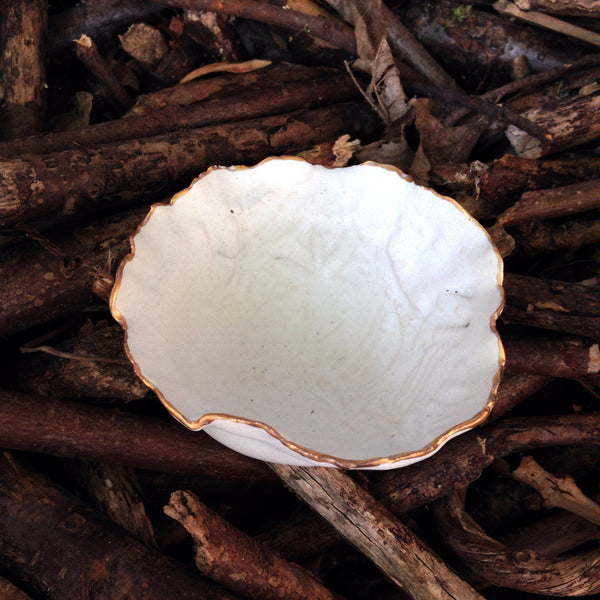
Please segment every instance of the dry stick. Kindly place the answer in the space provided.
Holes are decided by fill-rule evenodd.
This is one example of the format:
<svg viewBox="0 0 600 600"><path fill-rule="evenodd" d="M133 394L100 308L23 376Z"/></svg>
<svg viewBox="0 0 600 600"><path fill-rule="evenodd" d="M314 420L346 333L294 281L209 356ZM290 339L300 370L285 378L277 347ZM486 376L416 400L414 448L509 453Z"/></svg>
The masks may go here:
<svg viewBox="0 0 600 600"><path fill-rule="evenodd" d="M562 511L520 527L517 531L501 537L500 541L515 551L522 550L533 550L547 556L555 556L578 547L582 544L600 537L600 527L572 514Z"/></svg>
<svg viewBox="0 0 600 600"><path fill-rule="evenodd" d="M554 379L552 377L544 375L516 374L505 374L502 379L497 393L495 399L489 419L493 420L497 419L543 388Z"/></svg>
<svg viewBox="0 0 600 600"><path fill-rule="evenodd" d="M164 7L150 0L122 0L118 2L114 0L94 0L94 2L77 3L65 10L54 14L49 17L49 34L47 44L49 54L62 50L72 52L73 41L85 34L91 35L99 43L115 39L117 33L125 30L130 23L146 21L150 16L159 16Z"/></svg>
<svg viewBox="0 0 600 600"><path fill-rule="evenodd" d="M505 272L504 286L507 302L522 306L527 306L531 309L537 308L542 309L553 309L564 313L581 314L597 314L600 310L599 282L593 280L577 283L524 275L510 272Z"/></svg>
<svg viewBox="0 0 600 600"><path fill-rule="evenodd" d="M0 391L0 447L65 457L93 460L164 472L214 477L220 479L265 482L272 482L276 479L264 464L227 449L201 432L192 432L171 419L164 421L118 410L74 402L18 393Z"/></svg>
<svg viewBox="0 0 600 600"><path fill-rule="evenodd" d="M483 469L490 465L493 460L515 453L542 447L595 443L600 435L600 414L588 415L577 415L503 419L498 422L464 434L448 442L437 454L423 462L383 474L374 491L377 497L396 514L401 514L440 498L455 489L463 488L479 478Z"/></svg>
<svg viewBox="0 0 600 600"><path fill-rule="evenodd" d="M150 391L135 373L130 362L125 355L123 329L114 322L103 321L99 323L86 323L75 336L61 342L58 346L63 357L62 361L44 352L18 359L6 368L16 374L17 382L13 387L36 394L66 398L118 398L124 403L149 397ZM29 343L26 348L22 346L21 351L29 351Z"/></svg>
<svg viewBox="0 0 600 600"><path fill-rule="evenodd" d="M75 48L76 54L79 59L94 76L99 80L103 87L107 96L113 100L124 109L128 109L132 105L132 100L122 84L100 54L94 41L87 35L82 35L79 39L75 40Z"/></svg>
<svg viewBox="0 0 600 600"><path fill-rule="evenodd" d="M569 185L549 189L528 191L521 195L521 199L507 210L498 216L497 224L502 227L508 227L525 222L549 219L576 214L600 208L600 195L599 191L600 179L596 179Z"/></svg>
<svg viewBox="0 0 600 600"><path fill-rule="evenodd" d="M457 176L462 179L471 180L469 191L475 194L475 176L477 176L477 187L480 198L500 207L505 207L507 202L526 191L555 186L563 186L590 179L600 179L600 159L592 156L571 159L537 160L520 157L513 155L505 155L485 165L473 174L470 170L466 172L454 167L458 172ZM481 166L476 163L470 168Z"/></svg>
<svg viewBox="0 0 600 600"><path fill-rule="evenodd" d="M584 87L577 90L570 90L565 98L551 99L542 100L541 104L536 105L520 114L546 131L549 136L550 143L544 144L513 125L509 125L506 135L518 154L526 158L537 158L586 143L597 139L600 135L600 95L595 82L587 87L587 91L583 94ZM507 108L511 108L512 101L506 102Z"/></svg>
<svg viewBox="0 0 600 600"><path fill-rule="evenodd" d="M462 580L407 527L399 521L343 471L321 467L310 468L271 464L272 468L292 491L336 528L340 534L377 565L387 577L416 600L482 600L481 596Z"/></svg>
<svg viewBox="0 0 600 600"><path fill-rule="evenodd" d="M49 248L35 244L29 246L17 245L6 250L0 265L0 278L3 283L0 287L0 335L7 335L30 328L36 325L73 314L97 298L94 288L95 281L106 272L110 275L122 257L130 251L129 237L133 234L147 213L147 207L96 222L88 227L76 228Z"/></svg>
<svg viewBox="0 0 600 600"><path fill-rule="evenodd" d="M582 70L600 65L600 54L589 55L575 61L518 79L516 79L504 85L484 93L478 98L494 105L507 95L523 91L552 82L574 71ZM447 126L452 126L469 112L466 107L454 111L444 119L443 123Z"/></svg>
<svg viewBox="0 0 600 600"><path fill-rule="evenodd" d="M352 54L356 54L356 43L353 29L337 19L310 15L301 12L255 0L162 0L165 4L195 11L210 11L253 20L295 31L303 31L310 34Z"/></svg>
<svg viewBox="0 0 600 600"><path fill-rule="evenodd" d="M79 213L88 213L117 203L122 208L137 202L147 202L157 195L175 191L210 166L216 164L253 164L267 157L314 145L346 133L356 134L355 125L362 129L375 126L375 119L362 104L351 103L321 108L297 114L289 114L222 125L179 131L163 135L99 146L91 149L70 150L44 155L28 155L24 158L0 161L0 228L34 222L47 226L49 217L64 218Z"/></svg>
<svg viewBox="0 0 600 600"><path fill-rule="evenodd" d="M516 93L531 88L543 85L559 79L574 71L600 66L600 54L593 54L560 66L548 69L540 73L536 73L518 80L514 80L509 83L489 91L481 95L481 98L491 102L497 102L507 95Z"/></svg>
<svg viewBox="0 0 600 600"><path fill-rule="evenodd" d="M159 135L172 131L191 129L221 123L250 119L353 99L360 94L348 76L339 76L286 84L280 86L239 92L227 97L211 99L185 106L167 106L142 115L97 124L83 128L22 139L12 144L0 144L0 156L11 158L30 153L39 154L70 149L80 146L91 146Z"/></svg>
<svg viewBox="0 0 600 600"><path fill-rule="evenodd" d="M257 542L230 524L202 503L195 495L188 491L177 491L172 494L169 503L164 509L165 513L183 525L195 542L195 562L200 572L237 594L254 599L269 600L334 600L338 597L325 587L307 571L262 548Z"/></svg>
<svg viewBox="0 0 600 600"><path fill-rule="evenodd" d="M44 116L45 58L44 45L47 21L47 0L18 0L6 3L0 8L1 24L0 36L2 47L0 58L0 70L2 77L1 138L10 139L35 133L42 129Z"/></svg>
<svg viewBox="0 0 600 600"><path fill-rule="evenodd" d="M427 51L401 20L397 17L385 6L384 12L388 17L389 21L388 38L391 48L408 61L423 75L437 87L445 89L455 89L458 87L456 83Z"/></svg>
<svg viewBox="0 0 600 600"><path fill-rule="evenodd" d="M560 33L596 46L600 46L600 34L545 14L541 12L520 10L515 4L506 0L499 0L493 4L493 8L503 15L507 15L554 32Z"/></svg>
<svg viewBox="0 0 600 600"><path fill-rule="evenodd" d="M469 95L454 89L440 89L413 80L408 82L406 87L418 93L449 103L457 105L478 111L490 120L494 120L499 122L505 126L512 125L538 139L542 145L545 145L549 137L546 130L532 121L504 107L489 102L479 97Z"/></svg>
<svg viewBox="0 0 600 600"><path fill-rule="evenodd" d="M93 598L97 600L113 600L117 598L143 598L147 600L163 600L168 597L184 600L233 600L233 596L210 583L190 573L187 569L128 535L105 516L94 511L74 496L18 462L10 455L4 454L0 459L0 535L2 546L0 561L4 567L45 598L56 600L80 598Z"/></svg>
<svg viewBox="0 0 600 600"><path fill-rule="evenodd" d="M529 326L564 332L600 340L600 290L598 284L582 284L544 279L510 273L506 273L504 282L507 304L501 316L503 321L514 322Z"/></svg>
<svg viewBox="0 0 600 600"><path fill-rule="evenodd" d="M519 227L519 232L513 232L519 246L525 254L535 256L540 254L564 251L574 251L586 245L596 244L600 242L600 220L596 219L579 222L575 221L559 225L540 223L525 224Z"/></svg>
<svg viewBox="0 0 600 600"><path fill-rule="evenodd" d="M76 469L77 479L85 489L87 498L104 514L136 538L150 547L157 547L152 524L146 512L136 475L132 469L118 465L83 461L82 463L78 461Z"/></svg>
<svg viewBox="0 0 600 600"><path fill-rule="evenodd" d="M542 12L567 16L578 16L585 17L600 18L600 0L515 0L515 4L522 10L538 10Z"/></svg>
<svg viewBox="0 0 600 600"><path fill-rule="evenodd" d="M435 507L438 526L447 542L469 567L497 586L522 590L530 593L557 596L586 596L600 591L600 552L596 550L566 557L548 558L528 549L515 551L490 537L465 510L464 501L456 492Z"/></svg>
<svg viewBox="0 0 600 600"><path fill-rule="evenodd" d="M30 596L27 595L22 591L7 580L1 577L0 578L0 597L4 600L31 600Z"/></svg>
<svg viewBox="0 0 600 600"><path fill-rule="evenodd" d="M584 494L577 485L572 477L557 477L544 469L530 456L526 456L521 461L519 467L512 472L514 478L533 487L541 496L544 502L544 508L561 508L581 517L596 525L600 525L600 505Z"/></svg>
<svg viewBox="0 0 600 600"><path fill-rule="evenodd" d="M211 98L218 98L225 99L247 91L281 87L301 81L305 82L339 74L339 71L330 67L308 66L288 63L270 64L265 67L240 73L222 72L212 77L195 79L186 83L163 88L142 94L136 99L136 104L126 116L134 116L169 106L184 106Z"/></svg>
<svg viewBox="0 0 600 600"><path fill-rule="evenodd" d="M600 368L598 344L587 346L583 342L573 340L565 341L546 338L538 336L519 337L504 335L503 340L506 351L506 371L510 373L525 373L572 379L593 385L600 385Z"/></svg>

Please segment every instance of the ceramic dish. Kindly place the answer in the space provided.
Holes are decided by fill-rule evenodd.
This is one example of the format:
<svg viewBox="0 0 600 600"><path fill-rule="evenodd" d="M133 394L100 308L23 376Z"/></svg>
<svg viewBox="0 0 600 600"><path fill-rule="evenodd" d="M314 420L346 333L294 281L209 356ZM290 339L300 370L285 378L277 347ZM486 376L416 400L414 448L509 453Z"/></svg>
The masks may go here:
<svg viewBox="0 0 600 600"><path fill-rule="evenodd" d="M190 429L202 429L227 446L257 459L290 464L386 469L407 465L431 455L448 439L483 422L490 411L505 357L494 323L503 305L502 260L485 230L454 201L414 184L397 169L371 163L331 170L290 157L266 160L256 167L212 168L166 205L155 205L132 240L132 251L120 267L111 298L111 311L126 330L126 350L139 376L156 392L169 411Z"/></svg>

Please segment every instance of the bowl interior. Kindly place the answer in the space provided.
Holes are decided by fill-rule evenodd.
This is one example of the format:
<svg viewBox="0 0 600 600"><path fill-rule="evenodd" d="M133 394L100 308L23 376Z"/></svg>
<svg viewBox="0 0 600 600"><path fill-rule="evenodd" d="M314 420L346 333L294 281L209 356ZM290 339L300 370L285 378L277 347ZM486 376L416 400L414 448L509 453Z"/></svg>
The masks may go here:
<svg viewBox="0 0 600 600"><path fill-rule="evenodd" d="M331 170L296 160L271 160L251 169L214 169L168 206L158 206L135 237L133 258L124 265L113 307L126 324L128 350L144 379L157 389L168 407L189 426L201 425L212 415L227 415L268 425L287 441L316 452L348 460L364 460L420 450L451 429L464 427L484 413L498 376L503 351L493 323L502 301L500 257L483 229L454 203L415 185L394 170L371 164Z"/></svg>

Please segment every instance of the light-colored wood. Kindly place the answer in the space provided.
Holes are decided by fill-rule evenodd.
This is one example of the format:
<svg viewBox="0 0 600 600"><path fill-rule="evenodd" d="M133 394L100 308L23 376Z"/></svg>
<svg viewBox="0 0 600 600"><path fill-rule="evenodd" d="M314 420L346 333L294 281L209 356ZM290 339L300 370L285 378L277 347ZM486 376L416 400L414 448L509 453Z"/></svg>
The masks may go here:
<svg viewBox="0 0 600 600"><path fill-rule="evenodd" d="M528 23L595 45L600 47L600 34L572 24L557 18L538 11L523 11L515 4L506 0L499 0L492 5L496 11L503 15L511 16Z"/></svg>
<svg viewBox="0 0 600 600"><path fill-rule="evenodd" d="M416 600L483 600L479 594L458 576L406 526L398 520L344 472L326 467L302 467L271 464L272 468L290 489L335 527L339 533L377 565L388 578Z"/></svg>

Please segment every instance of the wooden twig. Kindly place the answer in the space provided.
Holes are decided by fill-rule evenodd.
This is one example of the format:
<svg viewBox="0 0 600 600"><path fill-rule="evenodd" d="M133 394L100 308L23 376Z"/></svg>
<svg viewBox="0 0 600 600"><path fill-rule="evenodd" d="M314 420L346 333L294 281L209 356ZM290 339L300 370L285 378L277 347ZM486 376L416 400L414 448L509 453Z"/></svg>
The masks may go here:
<svg viewBox="0 0 600 600"><path fill-rule="evenodd" d="M582 221L575 221L564 223L558 225L540 222L520 225L518 231L511 232L517 241L518 246L526 255L533 256L541 254L565 251L575 251L587 245L600 243L600 219L589 219Z"/></svg>
<svg viewBox="0 0 600 600"><path fill-rule="evenodd" d="M407 527L399 521L344 472L326 467L309 468L270 464L272 468L290 489L312 508L331 523L339 533L375 563L391 581L405 590L416 600L482 600L481 596L462 580Z"/></svg>
<svg viewBox="0 0 600 600"><path fill-rule="evenodd" d="M551 376L522 374L514 375L505 374L498 389L489 419L494 420L502 416L550 383L553 379Z"/></svg>
<svg viewBox="0 0 600 600"><path fill-rule="evenodd" d="M411 64L423 75L436 86L443 89L454 89L458 87L454 80L439 64L417 39L411 31L405 26L403 22L386 8L385 13L387 13L389 20L388 39L391 46L396 52Z"/></svg>
<svg viewBox="0 0 600 600"><path fill-rule="evenodd" d="M568 16L578 16L585 17L600 18L600 2L597 0L515 0L515 5L522 10L536 10L547 13Z"/></svg>
<svg viewBox="0 0 600 600"><path fill-rule="evenodd" d="M594 443L600 433L600 415L539 416L528 418L508 418L476 430L468 432L450 441L434 456L420 463L385 473L373 491L377 497L397 515L437 500L453 490L463 488L479 478L483 469L490 465L493 460L519 452L541 447Z"/></svg>
<svg viewBox="0 0 600 600"><path fill-rule="evenodd" d="M0 10L0 38L1 42L0 69L2 73L2 105L0 111L2 119L0 130L2 139L10 139L35 133L42 129L44 114L44 89L46 82L45 55L45 42L47 22L47 0L17 0L3 5Z"/></svg>
<svg viewBox="0 0 600 600"><path fill-rule="evenodd" d="M226 588L242 596L254 599L275 600L334 600L339 597L326 588L315 578L299 566L285 560L263 548L254 540L230 524L202 503L195 495L188 491L177 491L172 494L168 505L164 508L164 512L184 526L195 542L195 561L200 572L218 582Z"/></svg>
<svg viewBox="0 0 600 600"><path fill-rule="evenodd" d="M600 505L582 492L572 477L557 477L544 469L530 456L524 456L519 465L511 474L518 480L531 486L542 496L545 508L561 508L581 517L596 525L600 525Z"/></svg>
<svg viewBox="0 0 600 600"><path fill-rule="evenodd" d="M600 592L600 551L595 550L565 557L549 558L527 549L515 551L490 537L483 529L465 510L464 502L456 492L448 496L444 502L436 506L435 512L438 524L446 541L469 567L497 586L516 589L536 594L548 594L554 596L583 596Z"/></svg>
<svg viewBox="0 0 600 600"><path fill-rule="evenodd" d="M127 109L132 105L132 100L122 84L101 55L93 39L87 35L82 35L79 39L75 40L75 49L77 57L98 80L102 85L106 96L116 102L123 109Z"/></svg>
<svg viewBox="0 0 600 600"><path fill-rule="evenodd" d="M438 2L425 4L415 0L404 3L398 14L402 21L435 56L442 57L445 65L451 65L456 78L464 88L474 92L483 85L490 89L512 78L513 59L517 56L525 56L532 72L536 73L574 61L582 56L581 50L570 45L557 43L557 38L541 30L518 23L489 11L481 10L474 4L470 10L466 4Z"/></svg>
<svg viewBox="0 0 600 600"><path fill-rule="evenodd" d="M598 116L600 112L600 95L595 84L569 90L565 97L538 99L538 104L528 109L520 110L510 101L506 103L509 108L519 111L522 116L535 123L547 131L549 143L543 144L537 139L532 139L531 135L512 125L507 128L506 135L518 154L526 158L538 158L545 156L592 141L600 136L600 128Z"/></svg>
<svg viewBox="0 0 600 600"><path fill-rule="evenodd" d="M0 577L0 596L5 600L31 600L30 596L26 595L25 593L10 582L4 578Z"/></svg>
<svg viewBox="0 0 600 600"><path fill-rule="evenodd" d="M167 106L142 115L92 125L81 129L58 132L18 140L13 144L0 144L0 156L15 158L28 153L40 154L110 143L114 143L159 135L172 131L185 130L222 123L229 123L339 102L356 98L359 92L347 76L337 76L244 91L232 95L210 99L184 106Z"/></svg>
<svg viewBox="0 0 600 600"><path fill-rule="evenodd" d="M598 191L600 184L600 179L591 180L566 186L526 192L522 195L520 200L510 208L498 216L497 224L503 227L508 227L525 222L543 220L572 215L600 208L600 195Z"/></svg>
<svg viewBox="0 0 600 600"><path fill-rule="evenodd" d="M193 432L173 421L162 421L140 415L68 401L16 393L0 392L0 447L49 454L57 456L92 460L172 473L193 474L235 480L272 482L275 478L263 464L227 449L201 432Z"/></svg>
<svg viewBox="0 0 600 600"><path fill-rule="evenodd" d="M454 89L439 89L413 80L407 84L407 88L419 93L447 103L475 110L490 121L497 121L504 126L512 125L518 128L539 140L541 147L546 144L549 136L544 128L516 113L504 107L491 103L480 97L466 94Z"/></svg>
<svg viewBox="0 0 600 600"><path fill-rule="evenodd" d="M594 385L600 384L600 364L598 360L598 344L587 345L582 342L573 340L565 341L557 340L535 336L520 337L504 335L503 340L506 351L506 371L510 373L524 373L567 378Z"/></svg>
<svg viewBox="0 0 600 600"><path fill-rule="evenodd" d="M587 542L600 538L600 527L570 513L560 511L528 524L516 531L501 537L500 541L516 551L530 549L546 556L555 556L573 549Z"/></svg>
<svg viewBox="0 0 600 600"><path fill-rule="evenodd" d="M147 202L167 193L177 191L210 166L216 164L254 164L267 157L305 148L347 133L357 135L352 126L366 127L374 126L375 117L361 104L348 103L308 111L196 129L182 130L168 134L106 145L90 149L68 150L47 155L28 155L24 158L0 161L4 177L0 183L0 228L26 223L48 226L51 217L60 218L107 208L110 204L125 207L137 202Z"/></svg>
<svg viewBox="0 0 600 600"><path fill-rule="evenodd" d="M118 465L85 461L81 465L78 475L82 482L90 502L112 520L133 536L150 547L157 547L152 524L147 514L140 492L135 473L132 469Z"/></svg>
<svg viewBox="0 0 600 600"><path fill-rule="evenodd" d="M55 53L61 51L72 50L73 40L80 38L84 34L90 35L100 45L113 40L117 33L122 31L131 23L145 20L160 14L164 7L151 0L95 0L94 2L77 3L62 11L49 16L49 33L47 44L49 53Z"/></svg>
<svg viewBox="0 0 600 600"><path fill-rule="evenodd" d="M537 327L600 340L600 299L598 284L583 284L550 280L510 273L506 273L504 282L507 304L502 314L502 320L506 322L514 322L532 327Z"/></svg>
<svg viewBox="0 0 600 600"><path fill-rule="evenodd" d="M194 576L185 568L126 534L106 517L92 510L81 501L15 460L12 456L5 454L0 459L0 508L2 515L0 522L0 535L2 542L1 564L43 597L53 600L93 597L97 600L112 600L125 597L158 600L177 597L183 600L233 600L233 596L200 578Z"/></svg>
<svg viewBox="0 0 600 600"><path fill-rule="evenodd" d="M36 244L15 245L6 250L0 266L0 274L3 284L0 288L0 335L8 335L54 319L72 314L91 303L97 296L94 290L94 282L99 275L106 272L110 275L120 260L130 249L129 238L146 215L147 207L93 223L86 227L80 227L56 240L50 248Z"/></svg>
<svg viewBox="0 0 600 600"><path fill-rule="evenodd" d="M499 102L503 97L547 84L560 79L566 75L571 73L577 71L600 66L600 54L591 54L560 66L547 69L539 73L535 73L526 77L512 81L511 82L482 94L481 97L486 100L492 102Z"/></svg>
<svg viewBox="0 0 600 600"><path fill-rule="evenodd" d="M505 208L511 199L516 200L525 192L532 190L547 188L551 186L564 186L587 180L600 178L600 159L592 156L584 156L573 159L538 160L510 155L505 155L500 158L480 167L472 178L477 178L477 189L480 197L498 207ZM460 173L459 177L465 178L464 174Z"/></svg>
<svg viewBox="0 0 600 600"><path fill-rule="evenodd" d="M16 375L16 382L11 387L34 394L66 398L116 398L125 403L146 398L150 393L149 389L134 372L133 368L124 351L124 336L122 328L113 322L103 321L97 323L86 323L74 336L58 343L59 352L65 351L60 359L45 353L18 359L14 363L6 362L6 370Z"/></svg>
<svg viewBox="0 0 600 600"><path fill-rule="evenodd" d="M580 27L538 11L523 11L515 4L506 0L499 0L493 4L494 9L503 15L507 15L554 32L563 34L596 46L600 46L600 35L590 30Z"/></svg>
<svg viewBox="0 0 600 600"><path fill-rule="evenodd" d="M354 55L356 51L355 39L353 30L342 22L332 17L328 18L306 14L295 10L270 4L264 1L244 0L162 0L165 4L195 11L210 11L258 21L274 26L282 27L291 31L304 31Z"/></svg>
<svg viewBox="0 0 600 600"><path fill-rule="evenodd" d="M271 524L267 529L256 536L254 538L261 546L288 560L297 562L306 560L320 555L339 542L341 538L337 531L332 527L321 517L313 512L305 511L296 511L292 517Z"/></svg>

